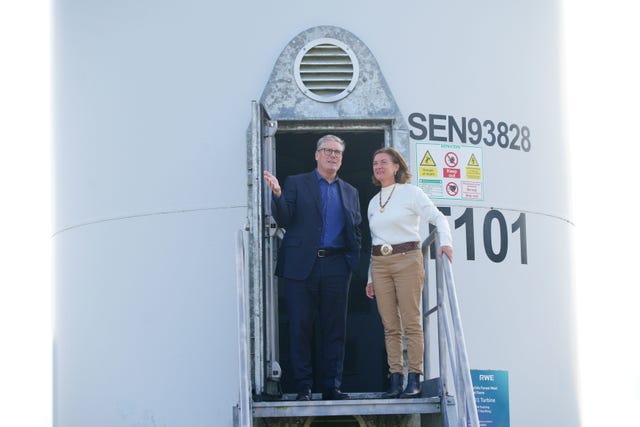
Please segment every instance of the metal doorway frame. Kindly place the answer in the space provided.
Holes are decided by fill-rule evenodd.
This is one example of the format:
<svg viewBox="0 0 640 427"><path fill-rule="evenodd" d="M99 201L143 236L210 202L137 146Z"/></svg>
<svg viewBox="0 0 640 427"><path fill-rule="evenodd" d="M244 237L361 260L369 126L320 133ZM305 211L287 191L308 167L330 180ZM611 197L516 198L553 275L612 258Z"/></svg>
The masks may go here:
<svg viewBox="0 0 640 427"><path fill-rule="evenodd" d="M247 245L248 289L247 293L249 322L248 334L249 344L251 389L256 400L268 400L281 395L280 383L281 369L279 362L278 309L277 285L274 277L278 230L270 212L270 191L263 182L262 171L268 168L274 175L277 171L275 160L276 132L359 132L382 131L384 135L384 146L395 146L397 141L403 141L404 131L399 136L392 119L350 120L282 120L277 122L270 119L267 110L255 100L252 105L252 122L248 134L247 160L248 168L248 229L249 233Z"/></svg>

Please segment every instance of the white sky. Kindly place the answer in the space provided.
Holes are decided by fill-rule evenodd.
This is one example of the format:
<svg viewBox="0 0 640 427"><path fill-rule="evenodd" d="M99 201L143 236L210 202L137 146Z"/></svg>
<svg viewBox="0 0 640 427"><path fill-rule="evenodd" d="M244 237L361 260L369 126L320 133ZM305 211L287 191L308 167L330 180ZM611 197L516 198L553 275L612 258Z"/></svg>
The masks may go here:
<svg viewBox="0 0 640 427"><path fill-rule="evenodd" d="M640 282L634 268L638 263L640 236L638 215L640 157L639 108L640 90L639 78L640 6L638 2L621 0L595 1L570 0L566 2L566 47L568 111L567 127L571 144L576 231L577 291L579 315L579 340L583 426L617 426L638 424L638 415L634 411L640 403L640 342L636 328L640 325L639 289Z"/></svg>
<svg viewBox="0 0 640 427"><path fill-rule="evenodd" d="M50 203L51 192L49 64L49 3L42 0L0 0L0 202L0 334L0 426L15 427L45 427L51 425L51 309L50 238L51 234Z"/></svg>
<svg viewBox="0 0 640 427"><path fill-rule="evenodd" d="M576 293L578 308L582 414L584 427L626 425L639 418L632 411L640 402L640 345L636 328L640 323L639 281L634 270L640 238L636 191L640 186L640 99L639 30L640 7L637 2L621 0L593 1L566 0L565 5L566 121L572 156L576 233ZM0 201L0 360L0 426L25 427L46 427L51 425L51 205L50 33L49 2L44 0L8 0L0 3Z"/></svg>

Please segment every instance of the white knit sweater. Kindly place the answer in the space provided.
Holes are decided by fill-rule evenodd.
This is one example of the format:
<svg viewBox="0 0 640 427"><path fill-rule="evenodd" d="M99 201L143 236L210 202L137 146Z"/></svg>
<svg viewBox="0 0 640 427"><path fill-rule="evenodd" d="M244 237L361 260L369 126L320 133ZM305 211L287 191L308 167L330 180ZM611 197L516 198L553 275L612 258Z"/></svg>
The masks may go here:
<svg viewBox="0 0 640 427"><path fill-rule="evenodd" d="M422 240L419 228L421 219L433 224L437 227L441 246L452 246L452 238L450 228L445 216L438 210L426 194L417 186L410 184L395 184L395 191L393 185L382 188L380 193L376 194L368 204L368 217L372 238L372 245L391 244ZM383 204L388 200L383 212L380 212L380 196ZM369 284L372 278L369 273Z"/></svg>

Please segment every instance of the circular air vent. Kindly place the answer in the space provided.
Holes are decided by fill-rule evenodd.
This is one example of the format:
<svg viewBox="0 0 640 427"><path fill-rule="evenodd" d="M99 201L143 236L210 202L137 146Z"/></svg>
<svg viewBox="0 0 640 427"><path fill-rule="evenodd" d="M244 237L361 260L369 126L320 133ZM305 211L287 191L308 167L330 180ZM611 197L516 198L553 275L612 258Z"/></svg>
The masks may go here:
<svg viewBox="0 0 640 427"><path fill-rule="evenodd" d="M346 45L338 40L327 38L321 38L313 41L304 46L297 56L294 65L294 75L298 86L305 95L317 101L324 102L331 102L339 100L347 96L354 88L357 82L359 71L358 61L352 50Z"/></svg>

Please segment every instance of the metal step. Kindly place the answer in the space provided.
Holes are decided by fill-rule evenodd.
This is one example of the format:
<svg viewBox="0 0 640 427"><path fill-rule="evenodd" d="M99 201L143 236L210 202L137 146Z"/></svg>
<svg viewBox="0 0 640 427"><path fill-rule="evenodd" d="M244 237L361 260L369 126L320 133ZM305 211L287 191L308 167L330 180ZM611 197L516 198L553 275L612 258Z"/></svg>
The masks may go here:
<svg viewBox="0 0 640 427"><path fill-rule="evenodd" d="M406 399L382 399L376 398L380 394L350 393L351 399L338 401L323 401L320 394L314 394L312 401L293 401L294 395L284 395L283 400L266 402L252 402L253 418L292 417L336 416L343 415L376 415L399 414L428 414L441 412L440 397Z"/></svg>

